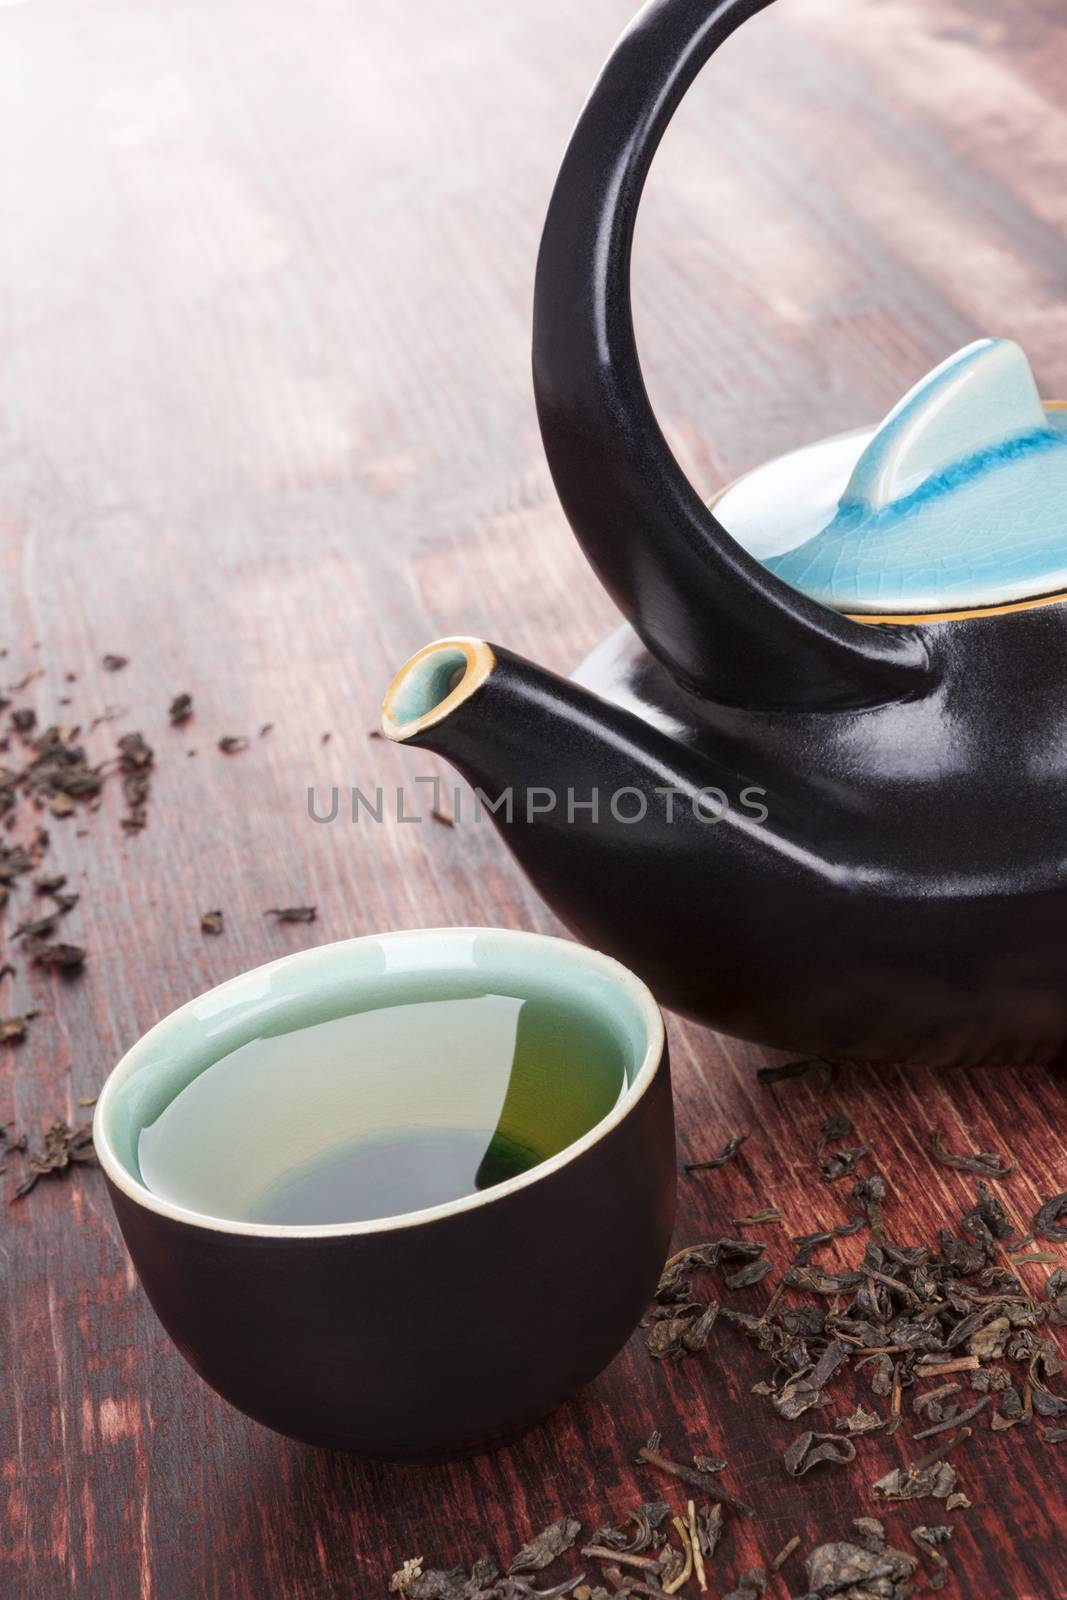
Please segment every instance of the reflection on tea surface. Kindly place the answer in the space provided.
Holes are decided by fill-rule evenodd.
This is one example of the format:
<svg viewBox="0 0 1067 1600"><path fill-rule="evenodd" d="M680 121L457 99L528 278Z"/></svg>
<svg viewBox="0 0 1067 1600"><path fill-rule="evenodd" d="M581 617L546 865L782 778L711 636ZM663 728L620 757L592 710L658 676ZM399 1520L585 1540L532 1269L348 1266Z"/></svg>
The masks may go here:
<svg viewBox="0 0 1067 1600"><path fill-rule="evenodd" d="M569 1000L494 993L376 1008L247 1043L200 1072L139 1135L138 1160L142 1182L160 1197L193 1211L238 1221L295 1225L351 1222L404 1214L475 1193L528 1170L580 1138L612 1109L627 1083L624 1051L609 1026L595 1012Z"/></svg>

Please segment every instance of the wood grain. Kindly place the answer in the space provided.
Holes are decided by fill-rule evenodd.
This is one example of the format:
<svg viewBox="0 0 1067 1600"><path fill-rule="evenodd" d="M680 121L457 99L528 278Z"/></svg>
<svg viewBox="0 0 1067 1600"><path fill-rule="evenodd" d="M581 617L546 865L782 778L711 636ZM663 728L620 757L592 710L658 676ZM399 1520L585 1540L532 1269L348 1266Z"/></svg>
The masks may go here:
<svg viewBox="0 0 1067 1600"><path fill-rule="evenodd" d="M91 950L85 976L67 983L24 968L0 984L0 1010L42 1009L25 1044L0 1052L0 1120L37 1136L53 1115L75 1120L119 1053L162 1013L218 980L299 945L391 926L462 922L555 927L487 825L313 824L307 786L392 786L434 769L367 737L385 683L410 650L444 631L481 633L566 671L614 620L558 513L539 448L528 376L529 301L540 220L570 124L631 0L528 4L209 0L57 2L0 9L0 351L0 684L44 669L19 698L46 720L89 720L110 703L125 709L88 740L102 760L119 732L138 727L158 751L148 831L125 838L115 786L88 822L54 822L51 861L84 892L70 928ZM794 0L751 23L693 90L659 156L639 228L637 317L651 392L681 459L707 493L776 450L879 416L931 364L983 332L1020 338L1048 395L1067 396L1066 23L1058 0ZM160 1332L132 1275L97 1172L83 1170L4 1208L0 1224L0 1590L15 1597L117 1600L306 1600L377 1595L407 1555L446 1565L512 1549L565 1508L592 1526L663 1489L633 1457L654 1424L670 1449L727 1456L730 1485L761 1508L758 1523L731 1522L710 1581L715 1595L799 1532L806 1547L874 1509L865 1485L910 1454L906 1438L863 1440L857 1469L787 1482L779 1458L792 1430L748 1393L763 1369L726 1330L709 1354L669 1369L650 1362L639 1340L584 1394L512 1449L446 1466L397 1468L299 1448L245 1421L200 1384ZM891 1173L894 1231L917 1241L966 1204L970 1180L931 1166L923 1141L933 1125L956 1147L1013 1149L1022 1170L1000 1190L1018 1220L1067 1182L1064 1078L1037 1070L996 1075L849 1074L832 1093ZM682 1181L678 1241L692 1242L773 1199L792 1233L844 1216L845 1197L815 1182L811 1149L824 1105L806 1080L759 1088L759 1052L673 1021L681 1158L695 1158L750 1130L741 1158L718 1174ZM1064 1449L982 1427L956 1459L974 1510L953 1517L954 1593L989 1600L1062 1598ZM314 928L275 927L265 907L317 903ZM176 731L165 708L184 689L196 696L195 720ZM768 1591L777 1598L803 1589L796 1557ZM885 1516L898 1540L930 1507ZM227 932L205 939L198 915L218 906ZM220 755L222 734L249 735L247 753ZM101 670L105 650L131 657L121 674ZM771 1254L784 1261L786 1233L766 1229Z"/></svg>

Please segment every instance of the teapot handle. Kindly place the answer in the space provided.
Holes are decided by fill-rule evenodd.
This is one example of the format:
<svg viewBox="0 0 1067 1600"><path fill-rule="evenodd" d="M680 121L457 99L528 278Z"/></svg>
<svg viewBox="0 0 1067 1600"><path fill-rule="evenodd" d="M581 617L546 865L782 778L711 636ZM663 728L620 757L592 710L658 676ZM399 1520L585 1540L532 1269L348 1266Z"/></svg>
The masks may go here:
<svg viewBox="0 0 1067 1600"><path fill-rule="evenodd" d="M630 286L632 240L638 206L651 161L672 115L703 65L730 34L772 0L650 0L617 42L579 117L551 197L538 258L534 300L533 378L542 439L558 495L572 528L599 577L649 649L680 682L707 697L734 704L824 709L877 703L921 692L931 669L919 630L857 623L800 593L777 578L730 537L684 475L658 426L643 382L633 328Z"/></svg>

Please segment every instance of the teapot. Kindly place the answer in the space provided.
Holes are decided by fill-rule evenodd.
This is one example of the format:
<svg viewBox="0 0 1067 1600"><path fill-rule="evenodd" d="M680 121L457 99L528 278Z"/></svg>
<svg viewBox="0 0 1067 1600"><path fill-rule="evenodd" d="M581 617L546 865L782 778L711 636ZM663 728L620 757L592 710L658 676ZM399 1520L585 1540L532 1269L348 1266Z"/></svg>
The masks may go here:
<svg viewBox="0 0 1067 1600"><path fill-rule="evenodd" d="M444 756L465 777L546 902L579 937L631 965L666 1006L746 1040L828 1059L940 1066L1053 1062L1067 1045L1067 409L1042 402L1023 352L1007 340L984 339L948 359L901 400L882 425L804 447L745 476L707 504L681 471L653 415L642 378L631 319L630 256L636 212L649 165L671 116L702 65L733 30L770 0L652 0L620 39L580 115L551 197L536 272L532 368L543 444L561 504L589 561L627 620L566 680L492 643L460 636L428 644L399 671L384 701L385 736Z"/></svg>

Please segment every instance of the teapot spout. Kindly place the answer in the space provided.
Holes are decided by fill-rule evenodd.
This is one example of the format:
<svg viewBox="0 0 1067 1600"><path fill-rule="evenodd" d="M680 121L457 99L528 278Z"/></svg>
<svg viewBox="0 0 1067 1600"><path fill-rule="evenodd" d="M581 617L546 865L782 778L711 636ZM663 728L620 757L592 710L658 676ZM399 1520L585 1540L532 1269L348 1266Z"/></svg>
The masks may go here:
<svg viewBox="0 0 1067 1600"><path fill-rule="evenodd" d="M667 781L678 760L675 743L629 712L608 704L590 691L496 645L468 637L454 637L428 645L405 663L389 688L382 709L381 728L387 738L443 755L473 786L477 803L503 828L517 821L554 832L564 826L576 840L588 830L600 809L580 804L596 788L607 798L614 788Z"/></svg>
<svg viewBox="0 0 1067 1600"><path fill-rule="evenodd" d="M425 647L402 668L387 693L381 723L384 736L445 757L474 788L474 821L491 820L551 909L582 939L618 955L648 981L661 1001L677 1010L716 1014L737 1032L749 985L763 980L766 916L776 914L763 892L801 864L781 861L788 847L767 828L763 790L753 788L726 762L717 764L632 713L497 646L470 638L450 638ZM678 961L679 939L709 950L708 969L695 978L693 961ZM469 807L463 810L461 825L474 825Z"/></svg>

